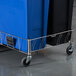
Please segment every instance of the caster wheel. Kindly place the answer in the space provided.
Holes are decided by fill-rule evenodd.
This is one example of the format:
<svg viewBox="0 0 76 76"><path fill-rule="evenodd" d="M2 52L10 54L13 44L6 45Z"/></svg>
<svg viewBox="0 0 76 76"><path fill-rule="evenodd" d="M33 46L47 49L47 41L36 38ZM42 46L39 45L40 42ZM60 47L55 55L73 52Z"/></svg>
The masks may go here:
<svg viewBox="0 0 76 76"><path fill-rule="evenodd" d="M21 64L25 67L29 66L31 62L31 60L27 60L27 58L26 57L22 59Z"/></svg>
<svg viewBox="0 0 76 76"><path fill-rule="evenodd" d="M67 55L71 55L73 52L73 46L71 44L66 50Z"/></svg>

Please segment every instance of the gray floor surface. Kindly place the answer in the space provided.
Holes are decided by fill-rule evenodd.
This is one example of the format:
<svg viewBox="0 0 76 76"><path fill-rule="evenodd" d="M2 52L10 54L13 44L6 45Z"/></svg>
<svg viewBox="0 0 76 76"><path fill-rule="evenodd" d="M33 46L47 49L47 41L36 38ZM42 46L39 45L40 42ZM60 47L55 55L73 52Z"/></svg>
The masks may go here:
<svg viewBox="0 0 76 76"><path fill-rule="evenodd" d="M25 54L19 53L18 51L9 49L4 47L0 46L0 51L2 51L2 50L6 52L0 52L0 76L76 76L76 31L74 31L73 34L73 38L74 52L71 56L67 56L65 51L68 45L69 44L64 44L53 47L50 48L45 50L46 51L46 55L45 53L41 53L37 55L38 54L33 55L33 58L31 63L29 67L25 67L21 66L21 60L24 56L25 58ZM74 6L73 21L73 29L76 29L76 2L75 0Z"/></svg>

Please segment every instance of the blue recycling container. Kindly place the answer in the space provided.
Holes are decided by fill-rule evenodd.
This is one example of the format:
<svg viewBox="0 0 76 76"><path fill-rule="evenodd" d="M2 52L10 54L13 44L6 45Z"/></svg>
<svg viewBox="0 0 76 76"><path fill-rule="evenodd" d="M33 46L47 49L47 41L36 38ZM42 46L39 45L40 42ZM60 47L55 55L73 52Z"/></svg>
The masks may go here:
<svg viewBox="0 0 76 76"><path fill-rule="evenodd" d="M14 35L17 36L17 37L14 37L13 36L14 42L14 48L22 50L22 51L27 53L28 49L28 42L27 40L23 40L26 39L33 39L38 37L45 36L47 32L47 28L48 14L49 4L49 0L0 0L0 31L2 32L9 33L7 34L2 33L3 34L0 37L0 41L1 43L1 38L2 36L2 44L6 45L8 44L7 39L8 41L8 37L13 37L11 36L12 35ZM42 40L40 38L39 40L35 40L31 41L31 50L33 46L33 42L37 41L36 42L35 47L34 46L34 50L31 51L38 50L39 48L39 46ZM43 43L43 47L40 48L44 48L46 44L46 38ZM10 35L8 35L8 34L12 34ZM20 38L19 38L18 37L22 37ZM10 44L9 46L11 46ZM21 38L24 38L22 39ZM9 40L10 42L10 39Z"/></svg>

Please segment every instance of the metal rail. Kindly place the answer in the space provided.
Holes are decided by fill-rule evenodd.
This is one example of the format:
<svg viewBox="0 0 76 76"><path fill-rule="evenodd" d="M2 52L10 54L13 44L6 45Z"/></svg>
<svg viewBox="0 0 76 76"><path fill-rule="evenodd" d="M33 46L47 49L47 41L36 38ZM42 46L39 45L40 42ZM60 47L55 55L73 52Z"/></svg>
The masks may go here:
<svg viewBox="0 0 76 76"><path fill-rule="evenodd" d="M45 39L45 38L50 37L57 37L55 36L59 35L59 39L57 41L57 45L60 41L60 37L61 38L63 34L68 33L67 36L71 35L69 33L74 31L76 30L67 30L69 31L65 31L63 32L57 33L50 35L40 37L32 39L26 39L13 35L3 32L0 32L1 39L1 43L0 44L3 45L3 41L2 34L7 34L4 36L8 36L8 35L12 37L13 39L14 37L18 38L18 48L16 48L20 50L18 51L21 51L22 45L20 42L20 39L25 40L27 41L28 49L27 48L28 52L28 55L31 55L31 52L36 51L35 49L36 43L37 45L37 40L41 39L40 43L38 47L39 49L37 50L41 50L45 48L44 46L43 48L43 43ZM11 48L8 44L6 46ZM12 48L14 49L16 47L13 46ZM68 37L64 38L67 39L67 38ZM72 42L72 40L69 41ZM32 42L34 43L31 43Z"/></svg>

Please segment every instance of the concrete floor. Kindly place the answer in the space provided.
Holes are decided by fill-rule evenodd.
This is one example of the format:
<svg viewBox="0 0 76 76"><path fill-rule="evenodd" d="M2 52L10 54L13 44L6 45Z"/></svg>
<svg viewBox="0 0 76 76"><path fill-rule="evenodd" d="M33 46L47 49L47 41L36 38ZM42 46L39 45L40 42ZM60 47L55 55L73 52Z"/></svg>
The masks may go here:
<svg viewBox="0 0 76 76"><path fill-rule="evenodd" d="M76 47L75 49L76 43L76 30L73 34L74 44L73 42L74 46L74 52L71 56L67 56L65 51L68 45L69 44L63 44L58 46L52 47L51 48L44 50L48 53L44 54L44 52L42 55L42 53L38 55L33 55L33 58L30 66L29 67L25 67L21 66L21 60L24 56L25 58L25 54L19 53L18 51L9 49L4 47L0 46L0 51L5 50L5 52L0 52L0 76L76 76ZM74 7L73 22L73 28L76 29L76 3L74 3Z"/></svg>

